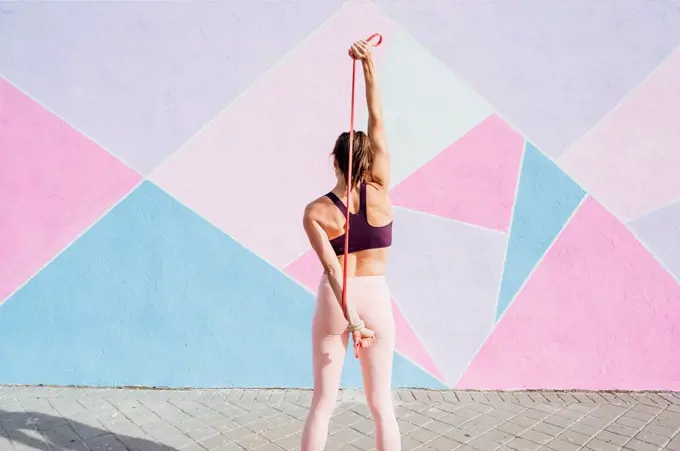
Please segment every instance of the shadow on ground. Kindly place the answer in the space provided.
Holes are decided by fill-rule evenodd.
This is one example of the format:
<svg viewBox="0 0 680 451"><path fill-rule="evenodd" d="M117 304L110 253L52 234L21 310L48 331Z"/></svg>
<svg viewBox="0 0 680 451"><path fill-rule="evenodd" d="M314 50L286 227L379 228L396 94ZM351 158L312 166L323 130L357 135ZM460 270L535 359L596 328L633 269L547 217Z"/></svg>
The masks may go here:
<svg viewBox="0 0 680 451"><path fill-rule="evenodd" d="M177 449L155 442L137 437L133 437L117 433L115 435L105 429L98 428L81 423L72 419L35 412L10 412L0 409L0 450L12 449L9 440L13 441L15 448L23 450L32 449L44 451L87 451L91 450L122 451L178 451Z"/></svg>

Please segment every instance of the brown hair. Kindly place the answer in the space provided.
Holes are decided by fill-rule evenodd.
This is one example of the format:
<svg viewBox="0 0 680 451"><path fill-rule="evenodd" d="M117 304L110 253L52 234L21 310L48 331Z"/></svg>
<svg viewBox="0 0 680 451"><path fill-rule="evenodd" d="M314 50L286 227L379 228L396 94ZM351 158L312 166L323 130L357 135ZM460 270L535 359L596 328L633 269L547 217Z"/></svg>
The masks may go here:
<svg viewBox="0 0 680 451"><path fill-rule="evenodd" d="M361 182L366 181L369 177L372 164L372 152L368 135L361 131L354 131L353 138L352 165L352 175L351 188L353 188ZM347 178L347 174L349 155L349 144L350 132L342 132L337 139L332 153L342 174Z"/></svg>

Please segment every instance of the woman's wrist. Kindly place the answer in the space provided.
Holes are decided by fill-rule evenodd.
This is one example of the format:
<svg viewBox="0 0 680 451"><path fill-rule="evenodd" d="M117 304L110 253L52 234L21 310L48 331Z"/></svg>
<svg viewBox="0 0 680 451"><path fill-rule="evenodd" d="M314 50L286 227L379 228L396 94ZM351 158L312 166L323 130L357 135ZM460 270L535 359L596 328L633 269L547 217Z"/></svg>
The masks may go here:
<svg viewBox="0 0 680 451"><path fill-rule="evenodd" d="M357 320L349 323L347 327L347 331L351 332L355 332L360 330L364 328L365 326L364 322L361 320Z"/></svg>
<svg viewBox="0 0 680 451"><path fill-rule="evenodd" d="M356 312L353 312L348 314L348 318L347 319L349 324L356 324L360 322L361 322L361 318L359 316Z"/></svg>

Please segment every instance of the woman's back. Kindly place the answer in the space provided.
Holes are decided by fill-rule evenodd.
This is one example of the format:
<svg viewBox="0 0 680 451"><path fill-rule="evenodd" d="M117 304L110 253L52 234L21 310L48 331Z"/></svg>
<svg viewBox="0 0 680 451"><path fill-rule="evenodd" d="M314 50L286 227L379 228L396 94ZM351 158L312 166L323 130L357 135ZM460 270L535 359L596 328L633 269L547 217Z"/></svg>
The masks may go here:
<svg viewBox="0 0 680 451"><path fill-rule="evenodd" d="M393 208L387 191L374 184L368 183L362 183L352 191L349 204L350 216L350 240L348 260L348 276L353 277L360 276L385 275L392 235ZM343 257L345 234L346 193L335 190L313 202L318 207L318 220L332 244L341 266L344 264Z"/></svg>

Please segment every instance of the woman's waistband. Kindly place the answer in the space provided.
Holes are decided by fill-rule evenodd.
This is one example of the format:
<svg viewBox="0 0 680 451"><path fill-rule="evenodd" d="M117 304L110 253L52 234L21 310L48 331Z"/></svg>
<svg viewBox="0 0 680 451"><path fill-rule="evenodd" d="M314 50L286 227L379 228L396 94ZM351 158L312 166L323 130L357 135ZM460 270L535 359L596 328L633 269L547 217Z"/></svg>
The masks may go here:
<svg viewBox="0 0 680 451"><path fill-rule="evenodd" d="M384 274L378 275L372 275L350 276L347 279L348 283L359 283L382 282L386 282L386 278ZM322 274L320 282L323 283L329 283L328 275L325 273Z"/></svg>

